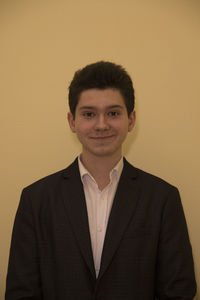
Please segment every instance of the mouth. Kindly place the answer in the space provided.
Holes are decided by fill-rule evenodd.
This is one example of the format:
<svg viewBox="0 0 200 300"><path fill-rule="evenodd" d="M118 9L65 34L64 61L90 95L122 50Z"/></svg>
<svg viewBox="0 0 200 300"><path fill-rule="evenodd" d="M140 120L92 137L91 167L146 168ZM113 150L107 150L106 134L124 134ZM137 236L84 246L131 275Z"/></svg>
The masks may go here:
<svg viewBox="0 0 200 300"><path fill-rule="evenodd" d="M108 136L104 136L90 137L90 138L94 140L101 140L99 141L103 140L106 140L114 137L114 135L110 135Z"/></svg>

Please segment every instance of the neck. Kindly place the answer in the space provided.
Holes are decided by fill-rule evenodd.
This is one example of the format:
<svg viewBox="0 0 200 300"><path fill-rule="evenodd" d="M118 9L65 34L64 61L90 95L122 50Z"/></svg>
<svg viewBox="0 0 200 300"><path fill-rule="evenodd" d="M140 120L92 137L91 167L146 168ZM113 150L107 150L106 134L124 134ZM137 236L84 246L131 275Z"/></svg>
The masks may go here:
<svg viewBox="0 0 200 300"><path fill-rule="evenodd" d="M110 178L109 176L111 171L119 161L121 158L121 153L117 154L112 157L108 156L109 157L99 156L98 157L91 155L85 155L83 152L81 155L81 160L83 164L93 177L101 190L110 182Z"/></svg>

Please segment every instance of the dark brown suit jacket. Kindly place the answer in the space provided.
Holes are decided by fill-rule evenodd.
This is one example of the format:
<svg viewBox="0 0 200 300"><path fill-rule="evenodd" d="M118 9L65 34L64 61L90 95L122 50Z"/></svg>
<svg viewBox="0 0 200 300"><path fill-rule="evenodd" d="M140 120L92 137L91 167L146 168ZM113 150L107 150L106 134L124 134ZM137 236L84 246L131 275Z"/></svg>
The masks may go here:
<svg viewBox="0 0 200 300"><path fill-rule="evenodd" d="M135 168L124 159L124 168L118 186L110 216L106 233L99 276L96 280L89 230L86 205L83 188L76 159L68 168L38 181L23 190L14 225L7 279L6 300L124 300L150 300L157 299L190 300L194 298L196 288L194 276L192 253L183 211L178 190L161 179Z"/></svg>

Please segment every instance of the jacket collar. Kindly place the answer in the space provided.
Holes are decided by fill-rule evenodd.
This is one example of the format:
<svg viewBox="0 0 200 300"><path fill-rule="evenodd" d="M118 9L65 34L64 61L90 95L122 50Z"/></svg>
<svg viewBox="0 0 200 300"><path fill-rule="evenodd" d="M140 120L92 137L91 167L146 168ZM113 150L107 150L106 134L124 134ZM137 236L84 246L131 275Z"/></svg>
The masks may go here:
<svg viewBox="0 0 200 300"><path fill-rule="evenodd" d="M65 169L64 169L62 174L64 178L68 178L72 176L73 177L78 176L80 179L80 174L78 164L78 157ZM122 173L126 174L124 175L131 178L136 178L138 176L138 172L137 168L133 167L126 159L127 158L123 158L124 165Z"/></svg>

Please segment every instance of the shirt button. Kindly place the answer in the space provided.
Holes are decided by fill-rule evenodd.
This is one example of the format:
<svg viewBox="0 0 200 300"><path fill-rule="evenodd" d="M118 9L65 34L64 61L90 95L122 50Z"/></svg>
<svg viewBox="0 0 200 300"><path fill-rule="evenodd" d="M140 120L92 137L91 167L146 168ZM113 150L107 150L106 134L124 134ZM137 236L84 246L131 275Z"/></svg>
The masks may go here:
<svg viewBox="0 0 200 300"><path fill-rule="evenodd" d="M98 232L102 232L102 228L99 227L98 230Z"/></svg>

